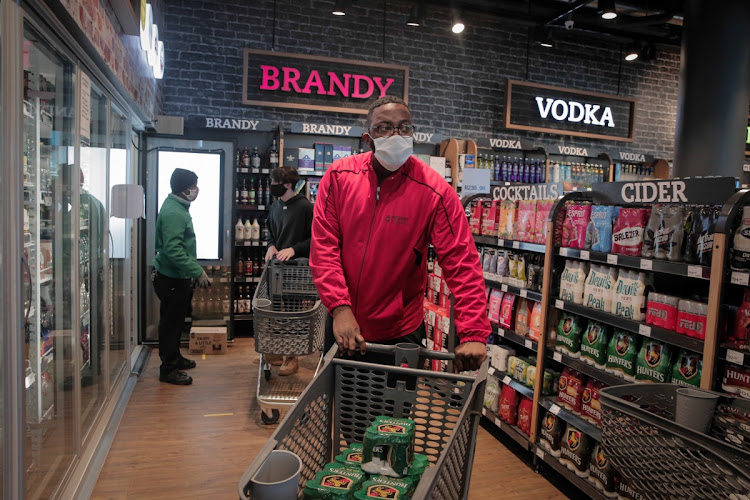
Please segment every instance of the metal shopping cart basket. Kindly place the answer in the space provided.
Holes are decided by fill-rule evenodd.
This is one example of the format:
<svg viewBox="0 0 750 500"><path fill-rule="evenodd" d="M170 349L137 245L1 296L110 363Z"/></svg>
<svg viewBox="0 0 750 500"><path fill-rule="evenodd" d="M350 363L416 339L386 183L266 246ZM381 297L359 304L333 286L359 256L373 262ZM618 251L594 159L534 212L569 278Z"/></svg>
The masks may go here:
<svg viewBox="0 0 750 500"><path fill-rule="evenodd" d="M630 487L647 499L750 499L750 452L713 436L726 436L726 430L714 420L712 436L697 432L674 422L677 389L682 386L674 384L628 384L600 389L600 399L602 410L602 443L605 453ZM718 404L736 406L732 398L722 396Z"/></svg>
<svg viewBox="0 0 750 500"><path fill-rule="evenodd" d="M273 450L288 450L298 455L302 463L298 494L301 499L303 485L350 444L363 442L364 434L371 421L378 415L413 419L416 424L415 452L426 455L432 464L424 473L412 499L462 499L467 497L485 385L488 361L483 364L476 377L416 369L424 359L453 359L453 354L430 351L412 344L389 346L368 344L368 351L393 354L401 366L406 359L408 367L389 366L336 358L337 346L333 346L325 357L323 368L311 383L243 475L238 486L239 496L242 500L252 498L252 479Z"/></svg>
<svg viewBox="0 0 750 500"><path fill-rule="evenodd" d="M321 350L322 346L326 311L319 299L312 277L312 273L306 258L283 262L273 259L265 269L254 295L252 304L253 312L255 349L260 355L258 379L256 397L262 411L262 421L267 424L275 423L279 417L279 410L290 407L296 402L298 395L285 391L271 390L268 394L261 393L262 375L268 382L271 377L271 366L264 360L264 356L270 354L292 356L304 356ZM315 374L319 370L322 363L322 351Z"/></svg>

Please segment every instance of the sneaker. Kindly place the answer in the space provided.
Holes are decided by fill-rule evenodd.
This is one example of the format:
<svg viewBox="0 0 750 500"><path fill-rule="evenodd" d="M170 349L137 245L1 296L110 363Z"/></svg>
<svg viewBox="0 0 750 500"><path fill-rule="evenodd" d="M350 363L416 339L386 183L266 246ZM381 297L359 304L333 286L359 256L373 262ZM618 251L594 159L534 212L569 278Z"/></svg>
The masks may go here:
<svg viewBox="0 0 750 500"><path fill-rule="evenodd" d="M185 373L178 370L174 370L166 375L160 375L159 381L176 385L188 385L192 384L192 378Z"/></svg>
<svg viewBox="0 0 750 500"><path fill-rule="evenodd" d="M296 357L285 357L282 365L279 371L279 376L287 376L296 374L299 368L298 361Z"/></svg>
<svg viewBox="0 0 750 500"><path fill-rule="evenodd" d="M179 362L178 363L177 369L180 370L184 370L191 369L196 367L196 362L193 360L185 358L181 358Z"/></svg>

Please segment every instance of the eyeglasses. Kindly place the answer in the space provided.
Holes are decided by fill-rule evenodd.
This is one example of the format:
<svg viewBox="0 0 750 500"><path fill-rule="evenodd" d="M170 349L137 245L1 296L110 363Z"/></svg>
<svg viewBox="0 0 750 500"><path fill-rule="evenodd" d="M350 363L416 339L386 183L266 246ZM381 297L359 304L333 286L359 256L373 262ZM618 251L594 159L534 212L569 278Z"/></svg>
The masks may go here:
<svg viewBox="0 0 750 500"><path fill-rule="evenodd" d="M396 127L388 123L384 123L376 126L371 127L371 130L377 131L378 135L387 137L392 136L397 129L400 136L405 136L409 137L413 135L415 129L414 125L410 124L402 124Z"/></svg>

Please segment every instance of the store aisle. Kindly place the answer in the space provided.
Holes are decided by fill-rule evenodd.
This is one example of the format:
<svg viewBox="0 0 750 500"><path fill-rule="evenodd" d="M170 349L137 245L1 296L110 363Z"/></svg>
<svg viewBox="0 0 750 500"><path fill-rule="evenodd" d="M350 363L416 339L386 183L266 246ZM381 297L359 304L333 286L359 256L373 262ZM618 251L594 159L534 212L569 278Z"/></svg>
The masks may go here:
<svg viewBox="0 0 750 500"><path fill-rule="evenodd" d="M229 348L229 355L197 357L198 366L189 372L194 379L193 386L181 387L158 383L158 353L154 350L143 375L138 381L91 498L99 500L152 499L235 499L238 480L252 459L271 435L275 426L263 426L255 397L257 367L252 339L240 338ZM566 498L550 483L527 466L486 431L480 427L469 499L562 499ZM309 377L314 366L312 358L302 361L300 375Z"/></svg>

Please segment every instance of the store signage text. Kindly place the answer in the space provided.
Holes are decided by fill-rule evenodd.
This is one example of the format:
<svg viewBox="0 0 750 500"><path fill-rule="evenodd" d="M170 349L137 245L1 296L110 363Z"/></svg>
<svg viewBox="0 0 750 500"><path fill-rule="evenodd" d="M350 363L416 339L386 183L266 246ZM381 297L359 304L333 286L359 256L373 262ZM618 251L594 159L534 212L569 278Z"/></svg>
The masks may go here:
<svg viewBox="0 0 750 500"><path fill-rule="evenodd" d="M507 149L522 149L521 142L520 140L514 140L494 139L490 138L489 141L492 148Z"/></svg>
<svg viewBox="0 0 750 500"><path fill-rule="evenodd" d="M558 146L558 153L562 155L583 156L585 157L588 156L588 150L585 148L566 146Z"/></svg>
<svg viewBox="0 0 750 500"><path fill-rule="evenodd" d="M146 52L148 63L152 67L153 75L156 79L162 79L164 74L165 56L164 44L159 38L159 32L158 27L154 22L152 5L145 0L141 0L140 25L140 36L141 48Z"/></svg>
<svg viewBox="0 0 750 500"><path fill-rule="evenodd" d="M291 126L292 133L309 134L315 134L335 136L339 136L358 137L362 136L363 131L361 127L330 124L311 123L301 122L293 122Z"/></svg>
<svg viewBox="0 0 750 500"><path fill-rule="evenodd" d="M207 128L237 130L258 130L258 125L260 120L230 119L215 118L209 117L205 117L205 128Z"/></svg>
<svg viewBox="0 0 750 500"><path fill-rule="evenodd" d="M617 96L520 81L509 80L506 98L505 127L511 129L558 134L566 136L576 136L632 142L633 136L635 109L634 99Z"/></svg>
<svg viewBox="0 0 750 500"><path fill-rule="evenodd" d="M550 183L548 184L518 185L510 186L494 186L492 190L492 198L498 200L509 200L513 201L530 200L544 200L557 199L563 192L563 187L562 183Z"/></svg>
<svg viewBox="0 0 750 500"><path fill-rule="evenodd" d="M615 127L611 107L605 107L599 117L595 114L602 108L599 105L586 103L585 104L575 101L565 101L561 99L546 98L538 96L534 99L536 100L539 112L541 118L546 119L551 115L552 118L558 121L581 122L601 126Z"/></svg>
<svg viewBox="0 0 750 500"><path fill-rule="evenodd" d="M243 104L366 114L369 103L376 98L386 95L394 95L408 101L408 67L315 56L249 49L245 49L243 81Z"/></svg>
<svg viewBox="0 0 750 500"><path fill-rule="evenodd" d="M648 161L645 154L639 153L634 153L619 151L620 160L629 161L639 162L644 163Z"/></svg>
<svg viewBox="0 0 750 500"><path fill-rule="evenodd" d="M731 177L710 177L710 178L675 180L663 180L636 182L607 182L595 184L595 191L599 198L597 202L607 204L624 204L681 203L687 203L699 205L713 204L716 200L727 199L735 192L735 179Z"/></svg>

